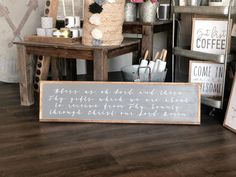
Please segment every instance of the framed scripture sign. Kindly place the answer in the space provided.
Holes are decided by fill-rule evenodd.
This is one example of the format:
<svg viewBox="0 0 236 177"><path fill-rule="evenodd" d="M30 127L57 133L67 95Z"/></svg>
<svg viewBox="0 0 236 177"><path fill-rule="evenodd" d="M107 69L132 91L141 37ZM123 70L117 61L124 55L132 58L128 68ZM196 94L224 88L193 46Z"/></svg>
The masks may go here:
<svg viewBox="0 0 236 177"><path fill-rule="evenodd" d="M199 84L183 83L170 83L148 82L81 82L59 81L40 81L40 115L39 117L41 122L91 122L114 123L140 123L163 124L185 124L200 125L200 88Z"/></svg>
<svg viewBox="0 0 236 177"><path fill-rule="evenodd" d="M222 19L204 18L193 18L192 36L191 49L192 50L200 52L215 54L225 54L227 32L227 28L228 22L226 19ZM232 21L230 21L230 30L232 26ZM229 36L231 35L229 32Z"/></svg>
<svg viewBox="0 0 236 177"><path fill-rule="evenodd" d="M234 132L236 133L236 76L235 74L234 80L233 87L232 85L231 93L228 104L226 113L224 122L224 126L228 128Z"/></svg>
<svg viewBox="0 0 236 177"><path fill-rule="evenodd" d="M198 61L190 60L189 67L189 82L192 83L200 83L201 85L201 94L205 96L209 96L216 97L222 96L223 81L224 73L224 64L215 63L206 61Z"/></svg>

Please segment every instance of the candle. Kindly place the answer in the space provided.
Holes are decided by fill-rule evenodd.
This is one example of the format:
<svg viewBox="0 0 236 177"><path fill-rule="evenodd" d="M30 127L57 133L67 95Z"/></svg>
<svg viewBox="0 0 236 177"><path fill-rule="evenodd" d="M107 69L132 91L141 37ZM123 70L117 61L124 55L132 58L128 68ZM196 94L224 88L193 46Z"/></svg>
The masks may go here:
<svg viewBox="0 0 236 177"><path fill-rule="evenodd" d="M75 11L74 0L70 0L72 1L72 11L74 17L75 15Z"/></svg>
<svg viewBox="0 0 236 177"><path fill-rule="evenodd" d="M66 11L65 6L65 2L66 1L62 0L62 5L63 9L64 17L66 17Z"/></svg>

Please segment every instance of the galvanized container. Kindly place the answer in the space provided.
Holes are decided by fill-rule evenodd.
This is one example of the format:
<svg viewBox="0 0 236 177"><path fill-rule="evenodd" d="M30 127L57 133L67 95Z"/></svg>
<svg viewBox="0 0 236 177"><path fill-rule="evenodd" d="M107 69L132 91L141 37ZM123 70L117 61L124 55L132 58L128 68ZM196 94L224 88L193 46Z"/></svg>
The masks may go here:
<svg viewBox="0 0 236 177"><path fill-rule="evenodd" d="M158 6L158 3L157 2L153 3L149 0L145 2L139 4L139 18L141 22L155 22L156 20L156 14Z"/></svg>
<svg viewBox="0 0 236 177"><path fill-rule="evenodd" d="M200 6L201 2L201 0L188 0L187 2L188 6Z"/></svg>
<svg viewBox="0 0 236 177"><path fill-rule="evenodd" d="M150 73L148 67L147 68L145 73L139 73L139 69L140 69L139 65L129 65L121 68L122 76L124 81L128 81L133 82L133 81L146 82L164 82L166 77L167 71L166 69L164 72L160 72Z"/></svg>
<svg viewBox="0 0 236 177"><path fill-rule="evenodd" d="M137 16L137 12L136 3L132 3L128 2L125 4L125 21L128 22L132 22L136 21Z"/></svg>

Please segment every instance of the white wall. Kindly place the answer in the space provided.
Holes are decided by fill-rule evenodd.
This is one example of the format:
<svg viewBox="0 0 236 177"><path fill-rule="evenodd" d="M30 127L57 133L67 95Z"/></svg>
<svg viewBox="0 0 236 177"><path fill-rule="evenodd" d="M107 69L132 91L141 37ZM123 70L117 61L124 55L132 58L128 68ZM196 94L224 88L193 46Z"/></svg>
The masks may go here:
<svg viewBox="0 0 236 177"><path fill-rule="evenodd" d="M8 44L13 38L13 32L11 28L9 26L3 15L0 11L0 27L1 25L0 32L0 81L9 82L18 82L18 72L17 55L16 46L9 47ZM7 8L9 17L17 29L24 15L28 8L29 8L27 4L28 4L29 0L0 0L0 8ZM33 10L25 24L21 32L21 38L22 38L27 35L29 35L35 33L35 29L40 25L40 16L42 15L45 2L44 0L37 0L38 4L38 5L37 9ZM18 40L20 39L15 39Z"/></svg>
<svg viewBox="0 0 236 177"><path fill-rule="evenodd" d="M75 10L75 15L78 16L82 17L83 15L83 0L74 0ZM66 14L66 16L72 16L73 14L72 5L72 1L70 0L64 0L65 4ZM64 17L64 13L63 9L62 2L63 1L59 0L58 13L58 17L61 18L59 17Z"/></svg>

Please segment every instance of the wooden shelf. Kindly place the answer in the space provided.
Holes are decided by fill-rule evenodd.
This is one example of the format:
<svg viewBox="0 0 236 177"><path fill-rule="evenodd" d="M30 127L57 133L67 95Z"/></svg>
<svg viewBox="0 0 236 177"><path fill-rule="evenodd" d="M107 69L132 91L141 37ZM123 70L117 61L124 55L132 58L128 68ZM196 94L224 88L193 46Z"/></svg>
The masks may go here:
<svg viewBox="0 0 236 177"><path fill-rule="evenodd" d="M230 8L228 7L230 6L175 6L173 9L174 12L177 13L185 13L194 14L211 15L220 15L227 16ZM236 7L232 7L231 10L231 15L236 15Z"/></svg>
<svg viewBox="0 0 236 177"><path fill-rule="evenodd" d="M184 49L178 47L174 47L176 48L173 48L173 54L180 56L196 59L201 60L207 61L211 61L221 63L223 64L225 60L225 55L210 54L201 52L195 51ZM233 55L229 54L227 58L227 62L230 62L234 60L235 59L235 55Z"/></svg>
<svg viewBox="0 0 236 177"><path fill-rule="evenodd" d="M221 98L211 98L202 96L201 99L201 103L205 105L220 109L222 109L223 104L222 103Z"/></svg>
<svg viewBox="0 0 236 177"><path fill-rule="evenodd" d="M175 42L175 35L173 32L172 43L172 58L173 64L175 59L175 55L180 56L186 57L190 59L194 59L199 60L215 62L219 63L224 64L224 76L223 85L225 85L226 76L227 64L228 63L234 60L235 60L234 50L234 46L230 48L231 50L232 51L228 50L229 46L224 50L229 51L230 51L230 54L224 54L220 55L216 54L212 54L201 52L183 49L179 47L174 46ZM187 14L209 16L221 16L227 18L228 18L228 24L230 23L229 22L232 17L236 17L236 7L232 7L230 2L230 6L177 6L173 5L173 31L175 28L175 21L176 17L175 14ZM201 103L210 106L214 108L222 109L223 108L224 96L224 86L222 93L223 91L222 97L218 98L215 98L203 96L201 98ZM229 40L231 36L230 35L228 30L227 33L230 37L225 40ZM176 78L174 76L175 72L172 72L172 78ZM172 64L172 68L176 67Z"/></svg>

